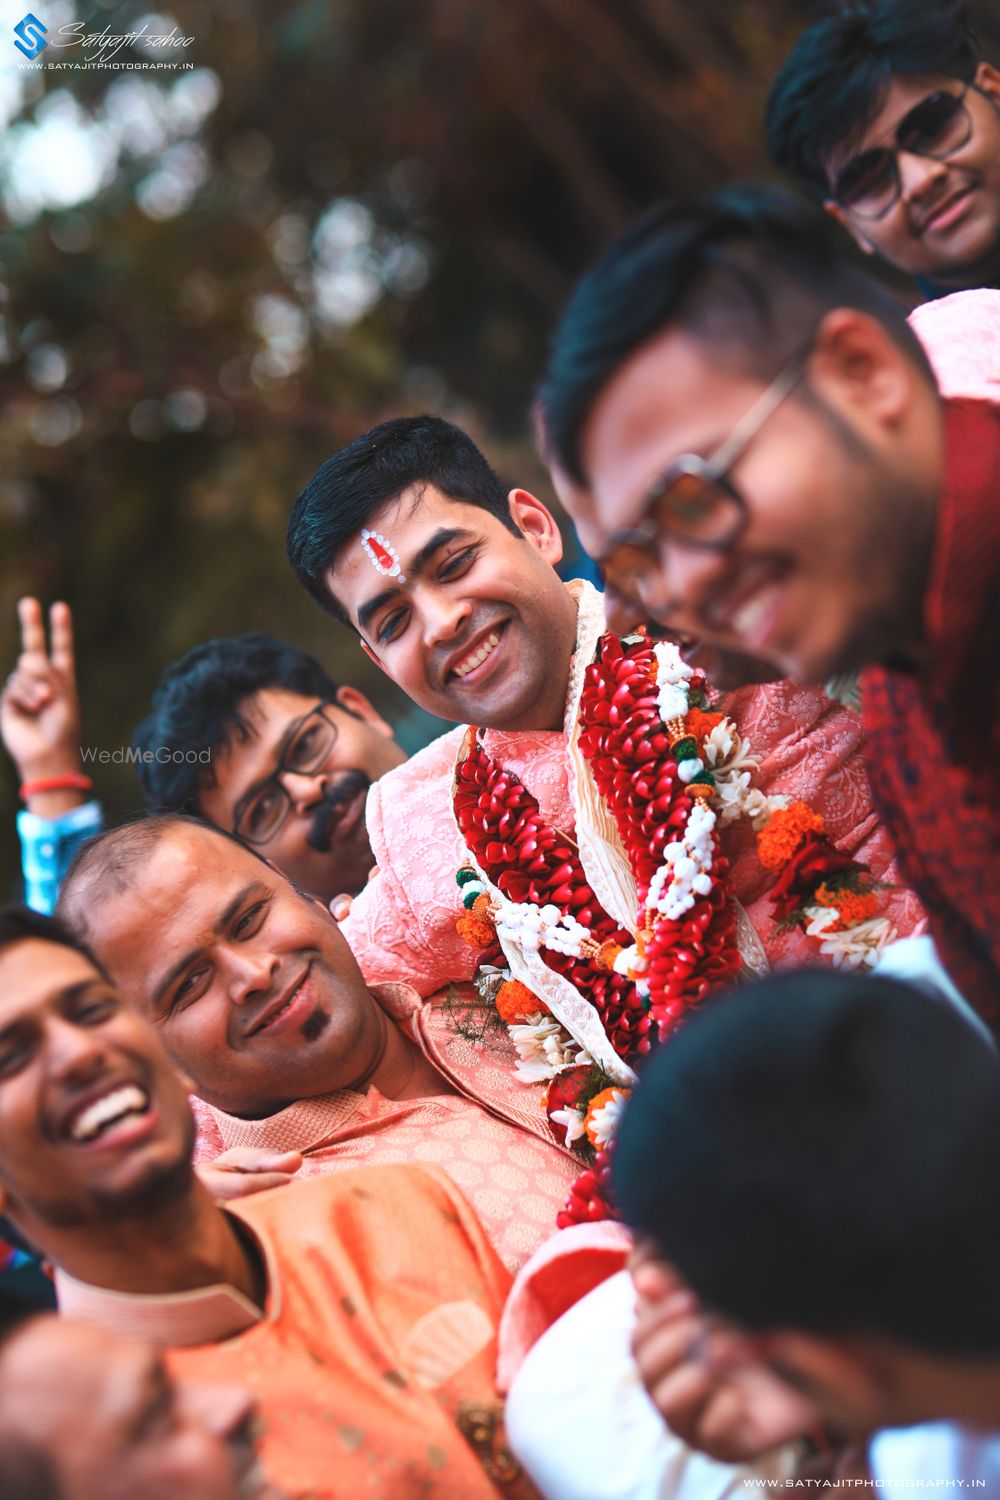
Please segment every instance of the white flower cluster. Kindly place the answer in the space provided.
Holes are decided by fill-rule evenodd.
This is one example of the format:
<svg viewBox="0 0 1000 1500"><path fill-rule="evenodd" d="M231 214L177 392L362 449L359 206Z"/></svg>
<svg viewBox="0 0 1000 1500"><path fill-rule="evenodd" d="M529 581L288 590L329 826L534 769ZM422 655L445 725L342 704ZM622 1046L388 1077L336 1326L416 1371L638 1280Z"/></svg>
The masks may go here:
<svg viewBox="0 0 1000 1500"><path fill-rule="evenodd" d="M685 716L689 708L689 693L688 684L693 674L692 670L683 659L677 646L671 642L659 642L653 647L657 663L658 709L665 725L672 719Z"/></svg>
<svg viewBox="0 0 1000 1500"><path fill-rule="evenodd" d="M727 823L746 816L758 832L777 808L786 806L790 799L780 793L769 797L751 784L751 776L760 766L760 758L752 753L748 742L741 737L733 721L727 718L716 725L705 739L703 747L704 758L715 779L715 789L721 820Z"/></svg>
<svg viewBox="0 0 1000 1500"><path fill-rule="evenodd" d="M591 1141L599 1149L605 1149L616 1135L630 1091L615 1089L610 1100L592 1113L591 1121Z"/></svg>
<svg viewBox="0 0 1000 1500"><path fill-rule="evenodd" d="M520 1081L531 1084L548 1081L566 1067L592 1064L593 1058L572 1039L567 1032L552 1016L537 1012L522 1023L508 1025L508 1030L520 1058L514 1074Z"/></svg>
<svg viewBox="0 0 1000 1500"><path fill-rule="evenodd" d="M895 940L898 932L888 917L874 917L838 932L827 931L839 920L836 908L814 906L805 909L809 921L806 928L807 935L820 939L820 951L837 966L851 969L865 967L874 967L887 944Z"/></svg>
<svg viewBox="0 0 1000 1500"><path fill-rule="evenodd" d="M542 946L567 956L580 957L582 950L582 943L590 937L589 931L571 915L563 915L553 903L542 907L530 902L516 903L503 899L495 916L497 935L501 942L508 940L518 944L526 951L537 952Z"/></svg>
<svg viewBox="0 0 1000 1500"><path fill-rule="evenodd" d="M664 849L663 862L650 883L647 906L676 921L695 904L697 897L710 895L712 888L712 837L717 815L704 803L699 801L693 806L682 838Z"/></svg>
<svg viewBox="0 0 1000 1500"><path fill-rule="evenodd" d="M583 1110L570 1106L553 1111L549 1117L552 1121L564 1127L566 1131L566 1145L571 1146L578 1140L585 1135L585 1115Z"/></svg>

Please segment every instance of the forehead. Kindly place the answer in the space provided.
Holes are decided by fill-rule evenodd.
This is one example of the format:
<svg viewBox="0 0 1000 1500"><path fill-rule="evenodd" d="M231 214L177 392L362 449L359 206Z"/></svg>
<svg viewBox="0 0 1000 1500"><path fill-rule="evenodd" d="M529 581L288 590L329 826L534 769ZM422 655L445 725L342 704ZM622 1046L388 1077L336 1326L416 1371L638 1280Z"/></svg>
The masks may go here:
<svg viewBox="0 0 1000 1500"><path fill-rule="evenodd" d="M404 579L416 555L438 531L457 529L470 532L509 535L496 518L482 507L446 496L431 483L408 488L369 517L364 528L377 535L397 553ZM397 585L399 580L380 570L364 545L360 533L346 543L327 572L327 584L356 621L358 608L370 599Z"/></svg>
<svg viewBox="0 0 1000 1500"><path fill-rule="evenodd" d="M0 1025L15 1017L44 1007L70 986L103 979L101 975L83 955L67 947L40 939L26 938L0 950Z"/></svg>
<svg viewBox="0 0 1000 1500"><path fill-rule="evenodd" d="M280 732L288 722L308 713L317 706L319 699L314 695L303 695L286 688L277 686L262 689L238 704L239 715L246 723L249 735L263 739L267 738L271 729ZM239 740L234 738L233 747L235 753L239 752Z"/></svg>
<svg viewBox="0 0 1000 1500"><path fill-rule="evenodd" d="M126 891L108 892L91 916L95 944L118 978L119 969L158 962L167 948L190 943L194 935L212 926L235 893L250 884L284 884L278 875L234 841L187 824L164 835L145 859L130 874Z"/></svg>

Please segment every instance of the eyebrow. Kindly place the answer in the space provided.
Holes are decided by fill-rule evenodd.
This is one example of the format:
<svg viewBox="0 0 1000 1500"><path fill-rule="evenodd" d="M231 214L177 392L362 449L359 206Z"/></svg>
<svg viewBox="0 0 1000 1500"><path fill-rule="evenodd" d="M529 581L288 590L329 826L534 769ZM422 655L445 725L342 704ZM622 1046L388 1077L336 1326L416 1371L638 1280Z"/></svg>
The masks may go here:
<svg viewBox="0 0 1000 1500"><path fill-rule="evenodd" d="M174 982L183 974L186 969L207 951L205 944L192 949L169 970L154 987L151 998L154 1010L158 1011L161 1007L166 993ZM267 887L260 881L254 881L242 888L229 902L217 920L214 931L226 927L246 900L257 891L266 891Z"/></svg>
<svg viewBox="0 0 1000 1500"><path fill-rule="evenodd" d="M314 707L288 723L280 738L274 748L275 756L275 767L266 775L259 778L245 791L234 806L232 816L233 830L238 825L248 805L263 787L273 779L282 760L293 739L306 719L317 711Z"/></svg>
<svg viewBox="0 0 1000 1500"><path fill-rule="evenodd" d="M421 577L436 553L455 540L471 538L472 534L468 529L459 527L442 527L437 529L408 562L405 569L405 577L415 579ZM384 590L359 607L357 621L359 630L366 632L369 624L378 611L395 598L400 591L397 584Z"/></svg>
<svg viewBox="0 0 1000 1500"><path fill-rule="evenodd" d="M53 1001L61 1007L72 1003L95 987L103 989L109 988L107 982L98 976L77 982L58 991ZM15 1033L33 1018L33 1012L21 1014L0 1028L0 1044Z"/></svg>

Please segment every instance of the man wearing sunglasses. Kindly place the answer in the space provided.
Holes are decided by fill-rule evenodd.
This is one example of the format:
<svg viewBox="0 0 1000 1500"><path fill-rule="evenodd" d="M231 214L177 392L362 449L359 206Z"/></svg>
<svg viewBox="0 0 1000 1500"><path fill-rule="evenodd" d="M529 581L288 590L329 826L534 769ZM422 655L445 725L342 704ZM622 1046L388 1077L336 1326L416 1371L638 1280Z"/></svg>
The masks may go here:
<svg viewBox="0 0 1000 1500"><path fill-rule="evenodd" d="M623 605L614 622L619 629L648 617L726 649L769 658L792 679L808 684L849 670L862 673L868 772L904 874L928 908L932 935L957 989L995 1022L1000 990L1000 789L996 769L1000 735L1000 612L1000 537L995 508L1000 475L1000 410L995 382L981 381L977 400L943 400L924 352L896 302L839 252L824 216L772 189L723 192L690 209L659 209L628 230L583 279L562 321L542 391L549 449L574 486L566 496L586 549L603 567ZM983 290L955 300L978 299L995 314L995 293Z"/></svg>
<svg viewBox="0 0 1000 1500"><path fill-rule="evenodd" d="M963 0L934 0L917 6L909 0L868 0L862 5L844 5L805 31L772 85L766 114L771 158L819 200L863 250L916 277L928 297L966 288L1000 285L1000 72L977 58Z"/></svg>

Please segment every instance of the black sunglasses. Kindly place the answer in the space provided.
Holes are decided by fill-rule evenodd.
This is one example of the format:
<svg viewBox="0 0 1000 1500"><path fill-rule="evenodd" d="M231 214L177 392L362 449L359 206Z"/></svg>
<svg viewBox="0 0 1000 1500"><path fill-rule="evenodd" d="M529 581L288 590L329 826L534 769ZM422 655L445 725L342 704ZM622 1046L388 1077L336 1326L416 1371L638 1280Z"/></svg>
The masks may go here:
<svg viewBox="0 0 1000 1500"><path fill-rule="evenodd" d="M886 215L898 200L901 188L897 156L900 151L932 159L944 159L963 147L971 137L973 124L964 100L967 88L957 95L941 90L928 95L905 114L893 130L894 145L873 147L852 158L835 177L831 191L833 199L844 209L861 218L877 219Z"/></svg>

